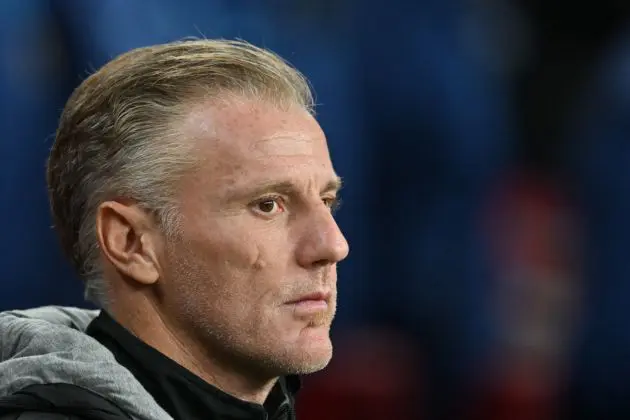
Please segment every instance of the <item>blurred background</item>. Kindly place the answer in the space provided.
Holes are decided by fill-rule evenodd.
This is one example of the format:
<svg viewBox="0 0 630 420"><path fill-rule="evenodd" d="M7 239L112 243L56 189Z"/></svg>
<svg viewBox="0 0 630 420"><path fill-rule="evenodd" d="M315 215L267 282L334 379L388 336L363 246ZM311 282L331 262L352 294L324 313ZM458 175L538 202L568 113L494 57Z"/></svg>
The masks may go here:
<svg viewBox="0 0 630 420"><path fill-rule="evenodd" d="M309 76L317 95L319 119L328 136L334 163L346 182L338 220L351 244L351 257L339 267L340 308L335 328L336 355L328 370L306 378L298 407L300 419L456 419L521 420L630 418L630 2L607 0L580 3L531 0L153 0L1 0L0 9L0 215L4 223L0 245L0 310L51 304L83 306L81 284L61 255L49 216L45 182L45 162L61 109L70 92L93 70L130 48L193 36L239 38L273 49Z"/></svg>

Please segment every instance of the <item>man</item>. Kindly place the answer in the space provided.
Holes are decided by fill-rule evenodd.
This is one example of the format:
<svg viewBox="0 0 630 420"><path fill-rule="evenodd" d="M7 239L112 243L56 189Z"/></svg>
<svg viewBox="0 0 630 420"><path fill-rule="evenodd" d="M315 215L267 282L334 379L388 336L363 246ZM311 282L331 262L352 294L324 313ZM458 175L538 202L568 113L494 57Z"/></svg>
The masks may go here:
<svg viewBox="0 0 630 420"><path fill-rule="evenodd" d="M118 419L123 418L228 419L293 419L297 376L325 368L333 353L328 331L336 308L336 264L348 255L348 245L332 216L341 182L332 167L325 137L313 116L313 97L303 76L272 53L242 42L199 40L142 48L119 56L83 82L67 102L47 167L52 212L63 248L86 282L86 296L103 308L98 315L67 309L50 308L0 315L1 346L0 371L0 419Z"/></svg>

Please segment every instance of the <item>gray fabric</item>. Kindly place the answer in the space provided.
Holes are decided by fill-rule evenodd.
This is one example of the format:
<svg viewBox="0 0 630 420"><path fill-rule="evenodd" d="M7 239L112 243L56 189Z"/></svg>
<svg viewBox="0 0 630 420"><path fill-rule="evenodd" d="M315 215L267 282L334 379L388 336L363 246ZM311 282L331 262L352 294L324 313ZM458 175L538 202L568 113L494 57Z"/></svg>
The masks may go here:
<svg viewBox="0 0 630 420"><path fill-rule="evenodd" d="M30 385L53 383L67 383L88 389L110 400L136 420L172 420L127 369L117 363L112 353L97 341L84 333L89 323L99 312L75 308L59 307L44 307L30 310L6 312L0 313L0 396L9 395Z"/></svg>

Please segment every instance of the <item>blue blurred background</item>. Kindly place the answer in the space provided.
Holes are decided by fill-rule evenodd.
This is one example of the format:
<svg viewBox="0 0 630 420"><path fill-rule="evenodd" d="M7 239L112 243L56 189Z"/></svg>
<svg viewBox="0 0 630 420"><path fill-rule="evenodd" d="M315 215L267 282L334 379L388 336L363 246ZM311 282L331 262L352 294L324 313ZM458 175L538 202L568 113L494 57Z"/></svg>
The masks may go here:
<svg viewBox="0 0 630 420"><path fill-rule="evenodd" d="M317 95L319 119L328 136L334 163L347 182L338 219L351 244L351 257L340 266L340 309L335 329L336 355L329 369L306 379L298 409L301 419L477 419L518 420L630 418L630 21L630 3L621 1L601 0L597 4L509 0L149 0L1 0L0 9L0 214L3 224L0 245L0 310L51 304L83 306L81 284L61 256L48 211L45 181L45 162L64 100L85 76L116 55L132 48L191 36L241 38L278 52L309 76Z"/></svg>

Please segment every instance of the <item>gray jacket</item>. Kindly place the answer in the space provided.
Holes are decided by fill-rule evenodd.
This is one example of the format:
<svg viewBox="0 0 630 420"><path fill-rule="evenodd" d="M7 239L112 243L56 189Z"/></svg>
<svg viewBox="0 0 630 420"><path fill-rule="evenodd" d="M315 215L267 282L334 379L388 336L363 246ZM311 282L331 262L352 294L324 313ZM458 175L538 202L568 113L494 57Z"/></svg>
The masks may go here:
<svg viewBox="0 0 630 420"><path fill-rule="evenodd" d="M48 384L67 384L79 387L106 399L118 407L134 420L173 420L170 416L164 411L126 368L118 364L112 353L97 341L84 333L88 325L97 315L98 311L61 307L43 307L37 309L0 313L0 398L14 395L30 386Z"/></svg>

